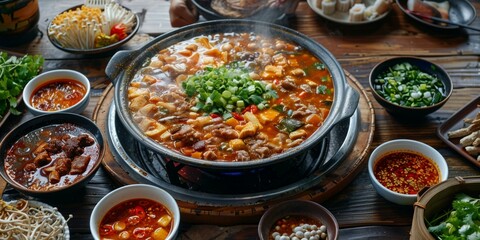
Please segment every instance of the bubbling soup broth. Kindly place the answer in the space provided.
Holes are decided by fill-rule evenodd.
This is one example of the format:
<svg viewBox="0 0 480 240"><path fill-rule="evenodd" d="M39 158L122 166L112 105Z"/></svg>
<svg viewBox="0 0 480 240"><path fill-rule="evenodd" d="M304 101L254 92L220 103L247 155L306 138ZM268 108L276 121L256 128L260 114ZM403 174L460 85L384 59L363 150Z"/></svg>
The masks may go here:
<svg viewBox="0 0 480 240"><path fill-rule="evenodd" d="M334 89L331 74L321 60L300 45L277 38L268 37L251 33L223 33L225 34L204 35L180 42L162 50L146 62L143 68L136 73L128 88L128 102L132 117L144 134L170 149L195 158L216 161L246 161L264 158L279 154L299 145L319 128L327 117L333 101Z"/></svg>

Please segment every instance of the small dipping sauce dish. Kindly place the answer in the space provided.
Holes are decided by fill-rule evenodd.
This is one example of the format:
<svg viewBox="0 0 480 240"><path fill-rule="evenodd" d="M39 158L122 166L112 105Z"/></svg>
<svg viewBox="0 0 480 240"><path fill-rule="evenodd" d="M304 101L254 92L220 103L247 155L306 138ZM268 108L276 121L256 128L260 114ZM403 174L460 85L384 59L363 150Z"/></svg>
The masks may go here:
<svg viewBox="0 0 480 240"><path fill-rule="evenodd" d="M61 69L45 72L32 79L25 87L23 93L23 100L29 111L35 115L63 112L80 113L86 108L89 102L90 94L90 83L87 77L81 73L73 70Z"/></svg>
<svg viewBox="0 0 480 240"><path fill-rule="evenodd" d="M376 191L387 200L402 205L410 205L414 203L417 198L417 193L425 187L429 187L444 181L448 178L448 166L446 161L439 152L427 144L417 141L406 139L398 139L383 143L374 150L370 156L368 163L368 170L371 182Z"/></svg>

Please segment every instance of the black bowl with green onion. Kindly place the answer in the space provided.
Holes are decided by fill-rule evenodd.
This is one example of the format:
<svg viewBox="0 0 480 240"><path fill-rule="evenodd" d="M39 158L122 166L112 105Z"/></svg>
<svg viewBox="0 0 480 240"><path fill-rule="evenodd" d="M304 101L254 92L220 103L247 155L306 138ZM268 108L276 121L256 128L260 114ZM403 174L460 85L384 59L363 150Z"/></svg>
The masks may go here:
<svg viewBox="0 0 480 240"><path fill-rule="evenodd" d="M389 59L378 64L372 69L369 78L369 83L374 97L390 114L401 117L425 116L441 108L451 96L453 88L451 79L444 69L438 65L423 59L412 57L397 57Z"/></svg>

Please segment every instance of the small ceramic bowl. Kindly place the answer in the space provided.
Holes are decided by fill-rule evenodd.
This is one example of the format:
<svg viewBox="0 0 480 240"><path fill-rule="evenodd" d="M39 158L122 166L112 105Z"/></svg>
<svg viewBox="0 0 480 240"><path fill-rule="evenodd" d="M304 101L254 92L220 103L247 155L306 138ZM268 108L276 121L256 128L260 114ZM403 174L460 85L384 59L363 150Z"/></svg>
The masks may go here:
<svg viewBox="0 0 480 240"><path fill-rule="evenodd" d="M445 181L448 177L448 172L449 172L447 163L443 156L436 150L427 144L417 141L406 139L399 139L395 140L389 141L378 146L371 154L368 161L368 171L371 182L376 192L386 199L397 204L404 205L412 205L415 201L417 197L417 193L411 194L404 194L393 191L381 184L375 176L374 171L376 165L381 158L391 153L400 152L414 153L422 156L432 161L439 171L439 182Z"/></svg>
<svg viewBox="0 0 480 240"><path fill-rule="evenodd" d="M15 189L29 196L42 197L63 197L84 187L94 176L100 167L105 151L104 139L101 131L95 123L89 119L81 115L70 113L53 113L35 117L19 125L7 134L4 139L0 142L0 175ZM83 151L80 155L85 156L91 156L83 172L61 174L60 182L48 184L50 178L49 174L44 174L45 169L56 165L56 160L66 155L63 149L67 144L63 143L59 145L61 150L53 152L47 150L51 162L44 164L32 170L27 170L26 165L31 162L35 163L35 158L41 154L34 153L47 141L53 142L52 139L58 139L69 134L70 138L82 134L88 134L95 140L96 144L90 145L90 147L82 147ZM11 176L16 176L21 172L25 174L19 181ZM25 163L11 164L7 166L6 162L17 163L14 161L26 161ZM11 150L15 154L14 157L8 157ZM31 183L38 180L37 184ZM73 155L77 156L79 151ZM78 144L76 148L78 151Z"/></svg>
<svg viewBox="0 0 480 240"><path fill-rule="evenodd" d="M166 191L158 187L146 184L133 184L121 187L109 193L98 202L94 208L90 217L90 230L94 239L99 240L100 238L99 228L102 220L109 210L115 206L126 201L134 199L148 199L159 203L167 209L173 219L171 224L171 228L166 239L167 240L175 239L179 229L180 221L180 210L174 198Z"/></svg>
<svg viewBox="0 0 480 240"><path fill-rule="evenodd" d="M318 229L313 231L326 230L327 240L336 240L339 232L339 226L333 214L324 207L317 203L311 201L301 200L290 200L278 204L272 207L265 212L261 218L258 227L258 233L260 240L266 240L270 239L271 229L276 225L278 221L284 218L297 216L310 218L320 223L323 227L317 225ZM309 232L313 232L310 229Z"/></svg>
<svg viewBox="0 0 480 240"><path fill-rule="evenodd" d="M30 112L35 115L47 114L56 113L66 112L75 113L82 113L88 105L90 100L90 82L88 78L80 72L72 70L64 69L58 69L45 72L37 76L28 82L25 87L23 91L23 101ZM66 80L71 81L83 85L85 93L84 93L82 98L76 103L68 107L62 109L49 111L40 109L33 106L31 101L33 96L39 89L52 83L64 81ZM50 96L47 101L53 100Z"/></svg>
<svg viewBox="0 0 480 240"><path fill-rule="evenodd" d="M267 7L243 18L244 19L255 20L259 21L272 22L278 22L286 17L285 11L278 9ZM211 5L212 0L192 0L192 2L198 10L200 15L204 17L204 18L208 20L229 19L234 17L225 16L213 9ZM294 7L296 7L295 1L292 0L286 3L290 4L287 7L290 12L295 11Z"/></svg>
<svg viewBox="0 0 480 240"><path fill-rule="evenodd" d="M386 111L395 116L402 117L418 117L427 115L441 108L449 99L453 91L453 84L448 74L441 66L423 59L412 57L395 57L381 62L374 67L370 73L369 78L369 84L373 95L377 102L384 107ZM397 64L401 64L404 63L408 63L412 66L416 67L421 71L437 78L443 83L444 88L442 90L444 99L437 103L429 106L417 107L412 107L402 106L391 102L378 93L378 85L375 80L380 77L379 76L388 71Z"/></svg>

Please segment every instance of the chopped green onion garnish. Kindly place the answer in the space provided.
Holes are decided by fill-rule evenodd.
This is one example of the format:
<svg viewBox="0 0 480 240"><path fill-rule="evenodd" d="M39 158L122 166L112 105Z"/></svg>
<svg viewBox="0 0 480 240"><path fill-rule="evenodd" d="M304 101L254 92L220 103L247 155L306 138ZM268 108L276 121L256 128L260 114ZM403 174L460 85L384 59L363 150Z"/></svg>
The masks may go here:
<svg viewBox="0 0 480 240"><path fill-rule="evenodd" d="M229 65L216 68L208 67L192 76L182 83L183 88L189 97L194 97L197 102L196 106L199 111L203 111L207 113L217 112L224 116L228 113L234 111L241 112L246 106L253 105L260 105L264 108L269 106L268 101L274 98L278 98L277 93L263 82L251 79L249 75L249 71L238 64Z"/></svg>

